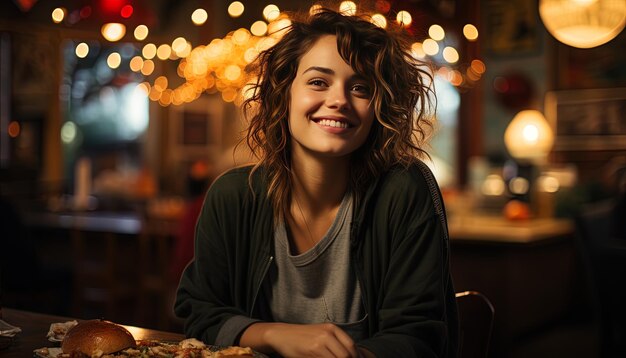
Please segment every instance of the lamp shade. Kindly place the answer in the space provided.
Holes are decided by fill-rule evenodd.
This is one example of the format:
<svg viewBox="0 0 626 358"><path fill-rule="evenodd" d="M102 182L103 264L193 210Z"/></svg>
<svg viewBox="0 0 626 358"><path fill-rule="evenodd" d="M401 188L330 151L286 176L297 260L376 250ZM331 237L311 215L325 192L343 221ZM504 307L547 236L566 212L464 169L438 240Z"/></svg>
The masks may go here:
<svg viewBox="0 0 626 358"><path fill-rule="evenodd" d="M567 45L579 48L592 48L603 44L613 39L624 29L626 22L626 0L539 0L539 14L547 30L559 41Z"/></svg>
<svg viewBox="0 0 626 358"><path fill-rule="evenodd" d="M510 123L505 131L504 138L505 145L511 156L519 160L534 162L538 163L544 161L553 146L554 138L553 132L542 113L536 110L523 110L518 113Z"/></svg>

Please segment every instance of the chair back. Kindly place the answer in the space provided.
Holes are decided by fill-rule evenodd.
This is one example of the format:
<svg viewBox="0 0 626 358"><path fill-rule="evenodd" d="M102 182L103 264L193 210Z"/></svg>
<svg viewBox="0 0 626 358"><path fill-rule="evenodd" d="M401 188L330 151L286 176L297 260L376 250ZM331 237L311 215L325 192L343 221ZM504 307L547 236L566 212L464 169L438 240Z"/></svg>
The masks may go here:
<svg viewBox="0 0 626 358"><path fill-rule="evenodd" d="M488 356L490 342L493 326L495 309L488 298L480 292L472 291L456 292L456 298L458 310L460 330L459 341L459 358L483 358Z"/></svg>

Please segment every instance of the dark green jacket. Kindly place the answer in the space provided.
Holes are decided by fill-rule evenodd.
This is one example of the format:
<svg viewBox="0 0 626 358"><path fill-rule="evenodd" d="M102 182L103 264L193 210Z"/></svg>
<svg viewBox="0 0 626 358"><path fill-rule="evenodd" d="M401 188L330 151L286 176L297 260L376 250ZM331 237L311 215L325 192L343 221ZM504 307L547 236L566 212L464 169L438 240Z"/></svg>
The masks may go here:
<svg viewBox="0 0 626 358"><path fill-rule="evenodd" d="M421 162L407 169L394 169L375 181L356 203L351 228L352 263L361 286L369 324L369 338L356 343L381 357L456 357L458 338L458 322L455 297L449 270L449 245L445 212L439 189L429 169ZM271 321L271 315L264 301L258 299L261 284L273 260L274 225L271 204L266 195L266 183L261 172L255 173L251 185L256 195L251 194L248 178L250 167L233 169L219 177L209 189L196 228L195 256L181 278L175 305L175 313L185 320L185 334L211 344L226 345L236 344L239 336L247 326L256 321Z"/></svg>

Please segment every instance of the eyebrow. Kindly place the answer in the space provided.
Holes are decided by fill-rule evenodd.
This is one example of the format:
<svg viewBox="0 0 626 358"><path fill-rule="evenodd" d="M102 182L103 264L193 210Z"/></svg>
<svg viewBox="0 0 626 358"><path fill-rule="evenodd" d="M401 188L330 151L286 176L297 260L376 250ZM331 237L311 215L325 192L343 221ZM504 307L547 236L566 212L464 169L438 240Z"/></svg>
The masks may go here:
<svg viewBox="0 0 626 358"><path fill-rule="evenodd" d="M314 66L307 68L304 72L303 70L303 74L308 72L311 71L318 71L327 74L333 74L335 73L332 69L318 66Z"/></svg>
<svg viewBox="0 0 626 358"><path fill-rule="evenodd" d="M311 66L301 73L304 74L311 71L318 71L326 74L331 75L335 74L335 71L329 68L318 66ZM366 79L357 74L354 74L353 78L360 80L364 80Z"/></svg>

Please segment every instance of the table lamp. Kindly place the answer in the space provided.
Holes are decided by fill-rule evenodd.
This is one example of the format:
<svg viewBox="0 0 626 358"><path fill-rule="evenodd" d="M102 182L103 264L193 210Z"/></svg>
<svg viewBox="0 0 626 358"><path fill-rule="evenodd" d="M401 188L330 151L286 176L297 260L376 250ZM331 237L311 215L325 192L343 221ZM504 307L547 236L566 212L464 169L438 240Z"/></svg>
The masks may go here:
<svg viewBox="0 0 626 358"><path fill-rule="evenodd" d="M542 189L537 187L536 178L541 174L541 167L547 163L547 157L554 143L554 135L552 130L542 113L536 110L523 110L516 114L505 131L504 138L505 145L509 153L518 162L518 177L512 179L509 183L509 187L512 194L525 198L533 204L533 211L538 212L545 212L544 208L538 206L545 205L545 200L539 200ZM529 196L530 193L534 194Z"/></svg>

